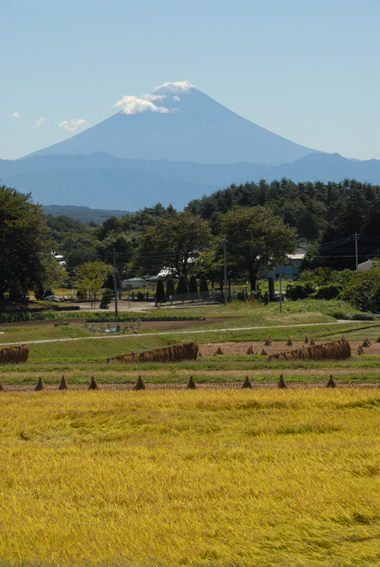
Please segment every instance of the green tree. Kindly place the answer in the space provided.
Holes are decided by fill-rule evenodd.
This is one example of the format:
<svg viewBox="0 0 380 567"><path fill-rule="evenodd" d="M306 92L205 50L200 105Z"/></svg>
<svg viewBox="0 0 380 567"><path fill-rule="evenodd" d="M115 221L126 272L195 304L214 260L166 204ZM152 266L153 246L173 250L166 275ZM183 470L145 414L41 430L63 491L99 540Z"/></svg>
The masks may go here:
<svg viewBox="0 0 380 567"><path fill-rule="evenodd" d="M77 269L77 281L78 291L82 294L84 293L89 295L94 306L101 289L108 275L112 274L112 267L103 263L104 262L96 262L89 262L84 264Z"/></svg>
<svg viewBox="0 0 380 567"><path fill-rule="evenodd" d="M155 225L147 228L141 233L140 242L133 264L135 268L141 275L159 273L164 267L170 269L173 274L177 276L184 275L186 279L193 262L193 257L209 243L211 235L208 223L199 217L188 212L172 213L159 217Z"/></svg>
<svg viewBox="0 0 380 567"><path fill-rule="evenodd" d="M198 289L197 280L195 275L191 275L189 282L189 293L192 294L196 294L198 293Z"/></svg>
<svg viewBox="0 0 380 567"><path fill-rule="evenodd" d="M156 292L156 299L157 303L161 303L161 304L166 302L165 291L164 287L164 283L162 279L160 277L157 281Z"/></svg>
<svg viewBox="0 0 380 567"><path fill-rule="evenodd" d="M235 208L224 216L221 223L221 236L227 240L228 246L228 259L235 272L240 273L244 272L249 274L251 290L255 291L257 275L259 271L269 272L278 264L283 262L287 254L295 251L298 238L296 230L285 225L281 219L264 207L258 206L253 208L243 207Z"/></svg>
<svg viewBox="0 0 380 567"><path fill-rule="evenodd" d="M177 291L177 295L185 295L189 293L186 277L183 275L181 275L178 282Z"/></svg>
<svg viewBox="0 0 380 567"><path fill-rule="evenodd" d="M200 291L201 293L206 292L208 292L208 288L207 279L205 275L206 274L201 274L200 281Z"/></svg>
<svg viewBox="0 0 380 567"><path fill-rule="evenodd" d="M34 289L36 285L42 284L48 275L47 271L54 261L53 255L54 243L50 236L50 232L45 219L41 205L31 203L31 194L23 194L10 187L0 186L0 299L4 294L9 289L9 298L14 300L19 292L25 297L29 289Z"/></svg>
<svg viewBox="0 0 380 567"><path fill-rule="evenodd" d="M175 289L174 282L172 278L169 278L167 282L166 295L166 300L169 301L170 301L170 297L171 295L173 299L175 294Z"/></svg>

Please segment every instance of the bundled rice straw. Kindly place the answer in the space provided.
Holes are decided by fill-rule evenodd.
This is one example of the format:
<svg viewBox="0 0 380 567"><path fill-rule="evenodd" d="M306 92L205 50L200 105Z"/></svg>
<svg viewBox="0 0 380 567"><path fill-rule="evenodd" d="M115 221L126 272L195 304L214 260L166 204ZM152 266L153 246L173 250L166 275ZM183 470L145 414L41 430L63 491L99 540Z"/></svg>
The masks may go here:
<svg viewBox="0 0 380 567"><path fill-rule="evenodd" d="M146 362L174 362L184 360L196 360L198 355L199 348L197 342L193 341L191 342L171 345L164 347L136 353L133 352L114 356L107 359L107 363L114 362L139 363Z"/></svg>
<svg viewBox="0 0 380 567"><path fill-rule="evenodd" d="M342 359L350 358L351 354L351 349L347 339L341 339L339 340L330 342L301 349L294 350L289 352L283 352L269 356L266 361L291 360L295 360L299 359L306 360Z"/></svg>
<svg viewBox="0 0 380 567"><path fill-rule="evenodd" d="M0 348L0 364L19 363L23 362L27 362L28 358L29 352L27 345L23 344L22 345L18 345L7 347Z"/></svg>

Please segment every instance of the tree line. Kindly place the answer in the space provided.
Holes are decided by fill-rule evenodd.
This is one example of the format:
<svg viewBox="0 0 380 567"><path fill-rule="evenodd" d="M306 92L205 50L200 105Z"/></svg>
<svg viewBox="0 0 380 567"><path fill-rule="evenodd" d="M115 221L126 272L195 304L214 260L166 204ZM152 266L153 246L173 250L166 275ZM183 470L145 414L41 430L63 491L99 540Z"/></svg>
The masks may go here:
<svg viewBox="0 0 380 567"><path fill-rule="evenodd" d="M325 265L340 269L353 266L339 263L343 254L333 254L327 242L336 241L340 252L346 245L352 247L352 241L342 242L348 235L358 231L363 239L368 238L366 252L380 244L380 187L345 179L340 183L295 183L285 178L268 184L263 179L258 184L251 182L218 191L207 197L190 201L184 211L178 212L172 206L164 207L160 203L118 219L112 216L99 226L95 222L84 223L66 216L44 215L41 207L31 202L31 195L24 195L11 188L1 186L0 217L0 260L2 267L0 278L0 297L8 290L10 298L38 285L48 286L60 278L75 278L80 266L94 262L110 265L115 250L119 277L143 275L154 275L164 268L168 268L171 275L189 277L192 273L203 274L211 281L222 283L223 277L225 242L227 247L228 278L248 278L254 291L258 275L269 271L295 249L300 237L312 244L307 266ZM64 254L67 272L65 276L52 260L52 251Z"/></svg>

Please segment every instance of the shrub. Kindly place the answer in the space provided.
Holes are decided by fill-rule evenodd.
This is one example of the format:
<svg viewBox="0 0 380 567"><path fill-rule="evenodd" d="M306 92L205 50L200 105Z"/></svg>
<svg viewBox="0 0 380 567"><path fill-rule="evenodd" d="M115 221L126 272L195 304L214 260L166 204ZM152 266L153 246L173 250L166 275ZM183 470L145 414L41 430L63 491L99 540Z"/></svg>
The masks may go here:
<svg viewBox="0 0 380 567"><path fill-rule="evenodd" d="M111 289L107 288L106 287L103 293L100 305L100 309L108 309L112 299L113 299L114 295L113 291Z"/></svg>
<svg viewBox="0 0 380 567"><path fill-rule="evenodd" d="M189 293L192 294L197 294L198 292L198 287L196 277L197 276L193 275L190 277L189 286Z"/></svg>
<svg viewBox="0 0 380 567"><path fill-rule="evenodd" d="M171 278L167 280L166 296L166 300L169 301L170 301L170 297L171 295L174 299L175 291L174 282L172 278Z"/></svg>
<svg viewBox="0 0 380 567"><path fill-rule="evenodd" d="M177 295L182 295L187 294L189 293L188 288L188 286L186 278L184 275L181 275L179 279L178 285L177 288Z"/></svg>
<svg viewBox="0 0 380 567"><path fill-rule="evenodd" d="M286 290L286 297L291 300L305 299L313 294L315 290L311 283L306 282L304 284L296 282L298 283L288 284Z"/></svg>
<svg viewBox="0 0 380 567"><path fill-rule="evenodd" d="M343 285L335 283L332 283L328 285L320 286L318 289L313 295L316 299L323 299L330 300L335 299L339 296L343 289Z"/></svg>
<svg viewBox="0 0 380 567"><path fill-rule="evenodd" d="M163 280L160 278L157 280L156 293L156 299L157 303L165 303L166 301L165 293L164 284Z"/></svg>
<svg viewBox="0 0 380 567"><path fill-rule="evenodd" d="M206 274L202 274L200 278L200 292L208 292L208 288L207 279L205 275Z"/></svg>

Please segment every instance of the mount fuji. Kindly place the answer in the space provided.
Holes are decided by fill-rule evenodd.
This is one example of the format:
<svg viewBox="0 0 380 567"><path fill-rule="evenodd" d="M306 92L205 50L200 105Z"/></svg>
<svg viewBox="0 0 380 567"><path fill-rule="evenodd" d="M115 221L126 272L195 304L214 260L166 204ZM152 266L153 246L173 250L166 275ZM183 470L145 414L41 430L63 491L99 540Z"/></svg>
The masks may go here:
<svg viewBox="0 0 380 567"><path fill-rule="evenodd" d="M61 205L84 206L96 209L119 209L133 211L161 202L165 207L171 203L175 208L183 208L190 201L231 185L264 179L268 182L285 177L296 182L316 181L327 182L339 182L346 178L353 178L361 182L380 184L380 160L363 161L346 159L338 154L328 154L299 145L273 133L241 117L212 99L188 82L166 83L147 95L122 97L114 106L119 110L108 119L70 138L17 160L0 160L0 180L22 192L31 192L34 200L45 205Z"/></svg>
<svg viewBox="0 0 380 567"><path fill-rule="evenodd" d="M254 163L260 165L276 165L294 161L317 151L299 145L273 133L239 116L214 100L193 86L187 81L174 83L167 83L153 91L151 95L144 95L140 98L125 95L115 106L121 109L116 114L96 125L66 140L34 153L29 156L92 154L96 152L104 152L118 158L130 159L184 161L207 164L230 164L242 162Z"/></svg>

